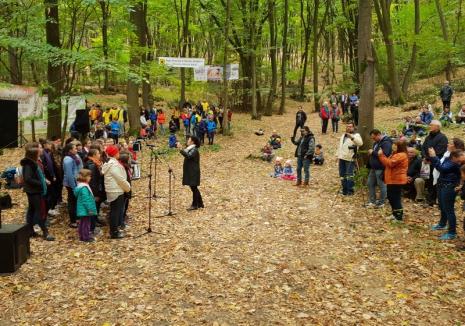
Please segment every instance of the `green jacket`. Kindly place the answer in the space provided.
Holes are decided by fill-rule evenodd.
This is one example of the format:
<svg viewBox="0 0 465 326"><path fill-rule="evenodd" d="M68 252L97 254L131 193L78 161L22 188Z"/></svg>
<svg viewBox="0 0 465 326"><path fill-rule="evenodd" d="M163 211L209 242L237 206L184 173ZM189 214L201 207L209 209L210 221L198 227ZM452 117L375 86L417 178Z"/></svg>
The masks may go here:
<svg viewBox="0 0 465 326"><path fill-rule="evenodd" d="M97 210L95 200L93 195L88 185L81 183L80 182L74 190L74 194L76 198L77 203L76 207L76 211L77 217L93 216L97 216Z"/></svg>

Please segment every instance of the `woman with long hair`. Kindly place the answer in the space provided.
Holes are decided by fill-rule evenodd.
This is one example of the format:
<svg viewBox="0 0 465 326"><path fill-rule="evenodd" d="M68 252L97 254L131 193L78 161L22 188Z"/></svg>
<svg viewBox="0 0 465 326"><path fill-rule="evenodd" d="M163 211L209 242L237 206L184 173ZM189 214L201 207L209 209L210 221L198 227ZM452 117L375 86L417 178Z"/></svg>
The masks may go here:
<svg viewBox="0 0 465 326"><path fill-rule="evenodd" d="M70 221L69 226L73 228L77 228L76 213L76 199L74 193L74 189L77 185L77 181L76 179L80 170L82 169L82 162L78 155L77 147L74 142L69 142L65 147L63 151L64 156L63 161L63 186L67 189L68 212Z"/></svg>

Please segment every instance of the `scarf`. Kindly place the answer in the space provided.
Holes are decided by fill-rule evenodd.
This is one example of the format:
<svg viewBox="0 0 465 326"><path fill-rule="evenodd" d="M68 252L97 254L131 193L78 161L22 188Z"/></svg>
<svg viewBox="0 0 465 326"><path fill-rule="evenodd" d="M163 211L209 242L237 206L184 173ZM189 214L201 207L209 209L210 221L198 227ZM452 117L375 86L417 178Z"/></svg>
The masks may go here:
<svg viewBox="0 0 465 326"><path fill-rule="evenodd" d="M41 183L42 191L41 195L44 196L46 196L47 192L47 186L45 176L43 170L43 166L41 160L37 161L37 172Z"/></svg>
<svg viewBox="0 0 465 326"><path fill-rule="evenodd" d="M68 156L73 159L74 163L75 161L76 166L79 166L80 165L82 161L81 160L78 156L79 155L75 155L68 153L65 155Z"/></svg>
<svg viewBox="0 0 465 326"><path fill-rule="evenodd" d="M86 187L92 195L93 197L93 193L90 187L87 183L82 182L78 182L77 185L77 187Z"/></svg>
<svg viewBox="0 0 465 326"><path fill-rule="evenodd" d="M100 169L102 165L103 164L101 160L97 160L96 158L92 157L88 157L88 160L92 161L97 167L98 168Z"/></svg>

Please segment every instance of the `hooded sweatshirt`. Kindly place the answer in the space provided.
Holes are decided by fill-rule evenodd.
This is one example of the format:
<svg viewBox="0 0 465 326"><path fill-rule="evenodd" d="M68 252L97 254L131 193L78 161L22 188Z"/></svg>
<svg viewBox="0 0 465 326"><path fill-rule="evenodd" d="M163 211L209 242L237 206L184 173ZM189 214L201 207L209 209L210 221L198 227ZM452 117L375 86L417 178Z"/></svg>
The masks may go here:
<svg viewBox="0 0 465 326"><path fill-rule="evenodd" d="M115 200L126 192L129 192L131 188L127 180L126 172L123 166L116 159L112 157L108 162L104 163L102 167L102 171L104 178L105 190L107 194L107 199L109 203Z"/></svg>

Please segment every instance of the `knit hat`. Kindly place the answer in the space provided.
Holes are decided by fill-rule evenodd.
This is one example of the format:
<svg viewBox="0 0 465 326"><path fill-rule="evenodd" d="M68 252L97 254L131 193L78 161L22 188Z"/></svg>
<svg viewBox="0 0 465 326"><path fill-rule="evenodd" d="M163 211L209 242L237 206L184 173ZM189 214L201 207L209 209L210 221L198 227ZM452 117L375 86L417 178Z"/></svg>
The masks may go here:
<svg viewBox="0 0 465 326"><path fill-rule="evenodd" d="M119 150L117 146L115 145L111 145L107 147L105 151L106 152L108 156L113 157L115 157L119 152Z"/></svg>

